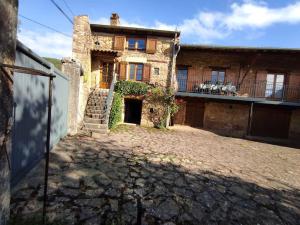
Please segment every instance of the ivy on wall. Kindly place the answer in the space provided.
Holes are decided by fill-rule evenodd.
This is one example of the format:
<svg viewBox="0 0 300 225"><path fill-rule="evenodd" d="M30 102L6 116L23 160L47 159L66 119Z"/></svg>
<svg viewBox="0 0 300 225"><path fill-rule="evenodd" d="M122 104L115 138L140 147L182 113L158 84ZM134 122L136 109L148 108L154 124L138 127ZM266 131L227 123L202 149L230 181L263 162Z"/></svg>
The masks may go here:
<svg viewBox="0 0 300 225"><path fill-rule="evenodd" d="M165 87L150 85L142 82L126 81L118 81L115 85L115 92L110 115L109 122L109 129L113 128L121 121L122 117L122 101L124 96L129 95L139 96L141 95L145 96L145 100L149 109L148 118L154 125L154 127L161 128L166 127L167 118L169 114L172 116L177 112L178 108L175 102L175 96L173 90L164 88Z"/></svg>
<svg viewBox="0 0 300 225"><path fill-rule="evenodd" d="M121 122L122 118L122 103L123 97L121 93L116 92L115 94L114 92L114 97L113 102L111 108L109 120L109 129L114 128L117 124Z"/></svg>

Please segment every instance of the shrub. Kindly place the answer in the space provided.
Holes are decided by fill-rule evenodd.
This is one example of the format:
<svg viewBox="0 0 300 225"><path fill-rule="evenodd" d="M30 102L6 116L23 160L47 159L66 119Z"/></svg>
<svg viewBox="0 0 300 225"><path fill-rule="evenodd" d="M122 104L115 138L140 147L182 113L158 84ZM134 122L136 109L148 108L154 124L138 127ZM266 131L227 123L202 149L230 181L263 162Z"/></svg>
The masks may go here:
<svg viewBox="0 0 300 225"><path fill-rule="evenodd" d="M142 82L126 81L118 81L115 85L115 92L119 93L123 95L144 95L146 94L150 87L148 84Z"/></svg>
<svg viewBox="0 0 300 225"><path fill-rule="evenodd" d="M112 103L110 115L109 120L109 129L114 128L120 121L121 123L122 115L122 101L123 97L122 94L115 92L117 93L114 93L113 103Z"/></svg>

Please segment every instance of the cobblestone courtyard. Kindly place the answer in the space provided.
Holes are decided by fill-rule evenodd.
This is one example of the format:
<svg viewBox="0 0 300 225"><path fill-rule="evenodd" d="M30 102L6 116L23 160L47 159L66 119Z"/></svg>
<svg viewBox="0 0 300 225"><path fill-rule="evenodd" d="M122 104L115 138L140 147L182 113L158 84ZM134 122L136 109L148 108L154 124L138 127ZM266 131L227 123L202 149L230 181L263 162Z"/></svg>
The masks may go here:
<svg viewBox="0 0 300 225"><path fill-rule="evenodd" d="M219 136L209 132L186 127L176 127L170 131L162 131L132 126L122 126L117 130L96 140L85 136L68 137L61 141L52 153L50 158L49 199L48 214L51 219L65 220L67 224L142 224L146 225L163 224L167 225L182 224L261 224L300 224L300 150L296 149L238 139ZM12 214L25 215L40 212L42 207L43 173L42 163L34 169L14 191L12 199Z"/></svg>

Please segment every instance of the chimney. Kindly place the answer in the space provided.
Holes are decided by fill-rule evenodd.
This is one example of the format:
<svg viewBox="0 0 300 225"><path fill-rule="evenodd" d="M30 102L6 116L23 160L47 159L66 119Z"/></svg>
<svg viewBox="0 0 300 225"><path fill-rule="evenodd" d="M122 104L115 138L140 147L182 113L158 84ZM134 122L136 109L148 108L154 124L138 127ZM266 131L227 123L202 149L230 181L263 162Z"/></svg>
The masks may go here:
<svg viewBox="0 0 300 225"><path fill-rule="evenodd" d="M119 15L116 13L112 13L111 17L110 18L110 25L112 26L116 26L120 25Z"/></svg>

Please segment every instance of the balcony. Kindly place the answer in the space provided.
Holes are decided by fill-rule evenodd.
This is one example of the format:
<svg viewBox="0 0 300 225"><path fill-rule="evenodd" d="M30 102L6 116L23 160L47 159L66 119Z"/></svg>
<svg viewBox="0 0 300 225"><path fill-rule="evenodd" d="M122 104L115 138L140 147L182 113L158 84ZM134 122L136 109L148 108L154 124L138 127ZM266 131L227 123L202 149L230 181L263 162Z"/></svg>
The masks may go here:
<svg viewBox="0 0 300 225"><path fill-rule="evenodd" d="M224 83L220 82L215 82L199 80L195 80L191 81L184 79L177 79L178 85L178 95L185 93L191 93L198 94L204 97L209 97L219 98L216 96L220 96L220 98L228 97L232 98L236 98L240 100L253 98L263 100L269 101L292 102L300 103L300 85L287 85L282 82L274 82L260 81L255 83L251 82L245 81L239 84L228 81Z"/></svg>

